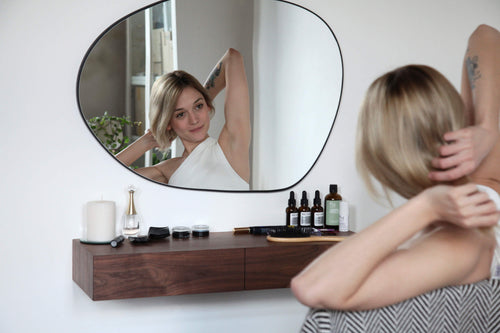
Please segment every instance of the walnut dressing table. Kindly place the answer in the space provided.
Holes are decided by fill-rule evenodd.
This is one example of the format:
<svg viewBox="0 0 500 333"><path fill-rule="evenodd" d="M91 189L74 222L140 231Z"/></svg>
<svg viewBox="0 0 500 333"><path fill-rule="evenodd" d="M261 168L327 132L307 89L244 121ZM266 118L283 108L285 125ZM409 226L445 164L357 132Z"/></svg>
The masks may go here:
<svg viewBox="0 0 500 333"><path fill-rule="evenodd" d="M72 244L73 256L73 279L92 300L104 300L190 294L280 288L288 288L292 277L298 273L315 258L336 243L324 242L300 243L276 243L267 241L266 237L247 234L243 235L235 235L231 232L213 232L207 237L200 238L194 237L184 240L170 237L141 244L133 244L126 240L117 249L107 245L94 245L81 243L79 239L74 239Z"/></svg>

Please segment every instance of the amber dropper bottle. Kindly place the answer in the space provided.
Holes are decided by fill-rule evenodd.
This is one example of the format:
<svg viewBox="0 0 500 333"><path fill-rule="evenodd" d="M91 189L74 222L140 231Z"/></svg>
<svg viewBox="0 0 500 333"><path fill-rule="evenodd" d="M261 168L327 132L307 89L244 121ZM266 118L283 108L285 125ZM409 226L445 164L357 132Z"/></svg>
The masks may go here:
<svg viewBox="0 0 500 333"><path fill-rule="evenodd" d="M315 192L315 197L313 202L314 204L312 208L311 209L313 225L314 228L320 229L324 228L324 210L321 204L320 192L317 189Z"/></svg>
<svg viewBox="0 0 500 333"><path fill-rule="evenodd" d="M302 194L301 205L298 210L299 212L299 222L301 227L310 227L311 225L311 210L308 205L308 202L307 195L306 191L303 191Z"/></svg>
<svg viewBox="0 0 500 333"><path fill-rule="evenodd" d="M286 225L289 226L298 226L298 210L296 206L296 202L294 194L293 190L292 192L291 190L290 195L288 202L288 206L286 209Z"/></svg>

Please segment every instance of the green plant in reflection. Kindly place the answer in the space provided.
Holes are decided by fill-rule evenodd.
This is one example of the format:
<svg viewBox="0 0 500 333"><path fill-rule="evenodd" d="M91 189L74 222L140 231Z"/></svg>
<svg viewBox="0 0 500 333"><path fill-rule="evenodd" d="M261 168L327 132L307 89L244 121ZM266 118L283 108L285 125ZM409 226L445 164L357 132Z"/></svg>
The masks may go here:
<svg viewBox="0 0 500 333"><path fill-rule="evenodd" d="M89 126L100 141L111 153L115 154L127 147L130 143L130 138L123 133L126 126L137 127L142 126L142 121L132 122L128 117L110 116L107 111L101 116L97 116L90 119L88 121Z"/></svg>
<svg viewBox="0 0 500 333"><path fill-rule="evenodd" d="M132 122L128 116L120 117L111 115L110 116L106 110L103 115L91 118L87 121L92 131L103 145L114 155L126 148L131 142L130 137L125 134L125 129L127 126L136 129L142 126L142 122L138 121ZM157 149L153 149L152 154L152 164L154 165L171 157L170 149L166 152L162 152ZM139 166L130 166L134 169Z"/></svg>

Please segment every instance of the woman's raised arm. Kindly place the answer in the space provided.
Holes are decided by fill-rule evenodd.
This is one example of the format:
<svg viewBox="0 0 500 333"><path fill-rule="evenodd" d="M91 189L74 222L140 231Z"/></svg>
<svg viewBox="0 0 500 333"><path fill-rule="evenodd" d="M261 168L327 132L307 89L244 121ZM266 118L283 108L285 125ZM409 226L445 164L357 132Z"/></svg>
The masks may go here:
<svg viewBox="0 0 500 333"><path fill-rule="evenodd" d="M147 132L122 151L115 156L117 159L127 166L129 166L144 154L148 150L158 147L158 143L149 129ZM164 161L154 166L140 168L133 170L137 173L152 180L164 183L168 183L168 179L163 171L169 169L164 167L166 166L168 161Z"/></svg>
<svg viewBox="0 0 500 333"><path fill-rule="evenodd" d="M467 184L459 187L437 186L424 191L367 228L330 249L312 263L302 272L292 280L291 287L298 300L310 307L349 310L371 309L396 303L428 291L449 285L475 282L488 277L492 255L496 243L493 235L481 231L479 227L494 225L500 216L494 205L484 193L479 192L474 184ZM435 228L407 249L399 247L423 230L440 221L451 222ZM458 202L460 207L460 212L454 208Z"/></svg>
<svg viewBox="0 0 500 333"><path fill-rule="evenodd" d="M249 157L249 148L251 136L249 93L243 58L241 54L237 50L230 48L219 61L205 82L205 86L210 96L214 99L225 87L225 100L224 107L225 123L219 137L219 143L229 162L237 173L248 182L250 176Z"/></svg>
<svg viewBox="0 0 500 333"><path fill-rule="evenodd" d="M126 148L114 156L126 166L129 166L139 158L147 151L159 146L155 139L150 130L148 130L145 134L131 144Z"/></svg>
<svg viewBox="0 0 500 333"><path fill-rule="evenodd" d="M495 145L499 145L500 135L499 125L500 105L500 53L500 31L486 25L480 25L469 37L467 49L463 65L461 95L470 118L470 126L463 129L445 134L444 139L452 144L441 146L440 152L441 156L433 160L433 166L441 170L429 173L432 179L438 181L447 181L456 179L474 172Z"/></svg>

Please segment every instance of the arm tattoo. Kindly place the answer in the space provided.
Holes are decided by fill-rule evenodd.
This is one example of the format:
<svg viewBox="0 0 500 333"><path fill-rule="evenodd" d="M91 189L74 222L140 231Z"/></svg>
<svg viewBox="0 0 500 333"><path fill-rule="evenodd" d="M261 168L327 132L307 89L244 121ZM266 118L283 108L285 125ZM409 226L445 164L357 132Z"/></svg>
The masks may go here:
<svg viewBox="0 0 500 333"><path fill-rule="evenodd" d="M222 66L222 62L220 62L217 67L213 70L205 86L205 87L207 90L214 87L215 85L215 80L220 74Z"/></svg>
<svg viewBox="0 0 500 333"><path fill-rule="evenodd" d="M466 60L466 66L469 80L472 91L475 87L475 83L480 77L481 79L481 73L479 70L478 60L478 56L468 56Z"/></svg>

